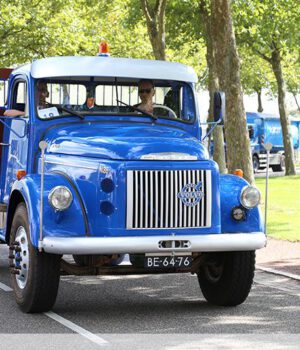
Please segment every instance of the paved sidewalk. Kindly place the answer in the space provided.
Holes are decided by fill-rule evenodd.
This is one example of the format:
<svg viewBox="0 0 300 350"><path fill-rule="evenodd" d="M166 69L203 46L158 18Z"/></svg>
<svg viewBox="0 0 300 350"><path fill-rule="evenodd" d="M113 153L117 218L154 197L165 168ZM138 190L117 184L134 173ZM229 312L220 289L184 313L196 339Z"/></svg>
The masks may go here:
<svg viewBox="0 0 300 350"><path fill-rule="evenodd" d="M300 276L300 242L293 242L278 240L272 238L268 238L267 247L256 251L256 261L257 265L268 268L270 268L296 275Z"/></svg>

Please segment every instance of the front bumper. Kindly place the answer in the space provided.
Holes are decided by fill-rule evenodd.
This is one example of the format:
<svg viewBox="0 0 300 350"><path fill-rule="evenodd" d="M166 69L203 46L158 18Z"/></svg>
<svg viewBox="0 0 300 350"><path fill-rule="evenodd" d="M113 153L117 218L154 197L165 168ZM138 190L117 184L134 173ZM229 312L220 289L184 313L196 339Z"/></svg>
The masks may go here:
<svg viewBox="0 0 300 350"><path fill-rule="evenodd" d="M250 251L262 248L266 245L266 235L262 232L253 232L251 233L212 234L204 235L188 235L168 236L164 235L160 236L134 237L65 237L46 237L43 239L42 246L45 252L57 254L77 254L81 255L92 254L124 254L128 253L132 254L143 253L183 252L207 252L230 251Z"/></svg>

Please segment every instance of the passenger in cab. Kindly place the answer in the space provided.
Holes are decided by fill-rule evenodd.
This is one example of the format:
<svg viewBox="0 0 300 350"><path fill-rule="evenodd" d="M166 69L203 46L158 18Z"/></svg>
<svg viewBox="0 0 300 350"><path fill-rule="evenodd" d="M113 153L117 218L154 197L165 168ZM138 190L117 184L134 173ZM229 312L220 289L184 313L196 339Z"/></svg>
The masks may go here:
<svg viewBox="0 0 300 350"><path fill-rule="evenodd" d="M87 94L86 102L81 106L80 110L83 111L93 111L97 110L97 108L95 104L95 96L93 91L89 91Z"/></svg>
<svg viewBox="0 0 300 350"><path fill-rule="evenodd" d="M37 85L37 107L38 109L42 109L49 108L49 105L47 101L46 100L49 96L49 92L47 87L47 83L42 81L39 81Z"/></svg>
<svg viewBox="0 0 300 350"><path fill-rule="evenodd" d="M45 98L49 97L49 93L47 88L47 84L45 82L41 81L37 83L37 102L38 100L37 107L38 109L42 109L47 108L49 107L47 102ZM25 111L21 111L16 109L9 109L4 112L4 116L12 117L25 116Z"/></svg>

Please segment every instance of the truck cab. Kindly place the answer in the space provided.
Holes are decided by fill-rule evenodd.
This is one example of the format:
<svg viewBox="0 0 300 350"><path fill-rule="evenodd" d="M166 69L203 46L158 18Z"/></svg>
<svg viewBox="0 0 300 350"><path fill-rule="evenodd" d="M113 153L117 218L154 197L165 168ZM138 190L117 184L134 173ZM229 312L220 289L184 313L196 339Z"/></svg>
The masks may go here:
<svg viewBox="0 0 300 350"><path fill-rule="evenodd" d="M267 164L267 154L263 144L271 143L273 147L272 147L269 158L269 164L274 172L284 171L285 167L284 154L284 148L281 124L280 119L278 116L272 114L249 112L247 112L246 115L249 132L251 147L254 171L265 168ZM296 155L299 148L299 136L298 121L292 119L290 128L291 136L295 153Z"/></svg>
<svg viewBox="0 0 300 350"><path fill-rule="evenodd" d="M195 88L197 77L192 68L178 63L107 57L54 57L34 61L13 71L9 78L7 109L21 111L17 117L0 117L3 128L1 162L1 182L0 195L2 222L0 240L8 245L12 285L17 303L24 312L41 312L51 309L56 299L60 274L83 275L157 273L196 273L204 297L213 304L230 306L242 303L247 297L252 284L255 265L255 250L264 247L266 242L259 206L260 193L242 178L234 175L220 175L217 164L211 160L203 144ZM139 109L140 97L139 84L142 79L153 83L153 113L146 113ZM73 263L63 258L66 254L73 256ZM124 257L127 263L119 265Z"/></svg>

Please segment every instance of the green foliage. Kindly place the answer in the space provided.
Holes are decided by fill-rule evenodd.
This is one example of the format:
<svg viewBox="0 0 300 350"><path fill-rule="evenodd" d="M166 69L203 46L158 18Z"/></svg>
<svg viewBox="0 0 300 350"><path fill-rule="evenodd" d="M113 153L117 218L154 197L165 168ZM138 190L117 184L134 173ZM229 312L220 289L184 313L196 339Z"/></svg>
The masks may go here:
<svg viewBox="0 0 300 350"><path fill-rule="evenodd" d="M252 89L253 81L250 82L250 87L247 83L247 78L251 76L255 76L257 71L261 77L262 69L264 70L262 85L267 86L274 92L276 90L276 86L268 71L267 67L258 57L263 58L270 61L273 50L279 50L283 60L282 65L286 74L290 89L293 89L300 84L299 73L297 75L297 59L299 63L300 22L300 3L292 0L266 0L262 1L258 0L235 0L233 4L236 34L238 43L243 48L241 51L244 62L247 60L246 56L253 56L253 65L245 65L243 74L246 78L242 81L247 85L247 89Z"/></svg>
<svg viewBox="0 0 300 350"><path fill-rule="evenodd" d="M264 89L274 90L275 85L274 77L270 67L262 58L257 55L253 54L253 52L247 48L240 47L239 53L241 58L241 77L242 85L246 94L251 94L256 93Z"/></svg>
<svg viewBox="0 0 300 350"><path fill-rule="evenodd" d="M0 0L0 63L1 67L17 65L39 58L60 55L97 55L99 42L103 37L109 42L111 55L115 57L154 58L147 30L146 23L140 4L140 0L116 0L109 2L105 0ZM200 78L205 70L205 46L200 34L197 10L198 2L194 0L169 0L166 15L166 26L167 60L177 61L194 66Z"/></svg>
<svg viewBox="0 0 300 350"><path fill-rule="evenodd" d="M152 58L152 51L148 38L146 28L141 20L135 23L130 20L131 0L117 1L110 3L106 1L88 0L32 0L0 0L0 20L3 25L0 28L0 67L24 63L42 57L60 55L96 55L100 39L104 38L109 41L112 55L116 56Z"/></svg>
<svg viewBox="0 0 300 350"><path fill-rule="evenodd" d="M235 15L236 34L246 44L263 53L267 55L274 49L274 45L283 52L298 47L300 36L300 23L299 19L300 13L300 6L299 2L292 0L266 0L262 1L258 0L237 0L233 2L233 8Z"/></svg>

